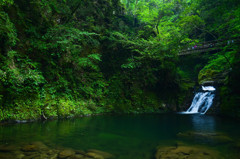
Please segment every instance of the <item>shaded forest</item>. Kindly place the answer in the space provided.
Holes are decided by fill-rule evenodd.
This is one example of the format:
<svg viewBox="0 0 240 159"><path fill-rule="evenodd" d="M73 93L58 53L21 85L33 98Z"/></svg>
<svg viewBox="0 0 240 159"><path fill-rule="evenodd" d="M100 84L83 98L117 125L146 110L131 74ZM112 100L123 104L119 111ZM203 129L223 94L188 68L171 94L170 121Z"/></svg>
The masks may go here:
<svg viewBox="0 0 240 159"><path fill-rule="evenodd" d="M239 41L240 29L240 0L113 0L0 0L0 7L0 103L0 121L9 120L33 119L57 117L64 117L108 113L141 113L179 111L186 108L186 101L192 98L194 88L207 81L215 81L218 87L220 108L220 114L236 117L240 117L240 53ZM178 56L182 50L196 46L200 43L218 40L228 42L221 50L184 56Z"/></svg>

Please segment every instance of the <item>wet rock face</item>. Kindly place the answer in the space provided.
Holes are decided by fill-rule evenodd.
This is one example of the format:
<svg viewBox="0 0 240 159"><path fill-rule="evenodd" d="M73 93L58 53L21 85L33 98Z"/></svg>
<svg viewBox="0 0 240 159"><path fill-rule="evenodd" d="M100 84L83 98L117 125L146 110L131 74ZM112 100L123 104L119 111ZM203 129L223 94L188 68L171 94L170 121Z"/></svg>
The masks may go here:
<svg viewBox="0 0 240 159"><path fill-rule="evenodd" d="M178 147L159 147L157 150L155 157L157 159L217 159L221 158L217 151L209 150L205 148L195 147L184 146L180 146Z"/></svg>

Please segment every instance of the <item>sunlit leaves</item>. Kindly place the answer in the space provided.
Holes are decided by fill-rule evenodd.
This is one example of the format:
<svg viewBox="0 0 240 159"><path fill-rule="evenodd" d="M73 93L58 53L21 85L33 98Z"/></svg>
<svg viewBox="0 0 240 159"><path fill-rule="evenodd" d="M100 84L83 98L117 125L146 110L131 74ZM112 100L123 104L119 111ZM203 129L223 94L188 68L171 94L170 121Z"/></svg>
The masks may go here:
<svg viewBox="0 0 240 159"><path fill-rule="evenodd" d="M68 53L73 56L80 55L83 50L82 46L83 47L97 47L99 44L99 42L93 37L98 35L94 33L83 32L77 29L72 27L58 26L58 27L50 29L44 37L46 40L50 40L51 42L48 47L51 48L59 50L57 51L52 55L56 55L60 57L61 57L62 54L66 54Z"/></svg>
<svg viewBox="0 0 240 159"><path fill-rule="evenodd" d="M91 54L86 57L79 58L78 61L79 66L83 68L88 68L92 69L96 71L99 71L99 68L97 64L100 60L101 62L101 58L99 57L102 57L98 54Z"/></svg>
<svg viewBox="0 0 240 159"><path fill-rule="evenodd" d="M100 54L92 54L88 55L88 58L93 59L91 60L101 61L101 57Z"/></svg>
<svg viewBox="0 0 240 159"><path fill-rule="evenodd" d="M14 0L0 0L0 6L11 4L15 3L14 2Z"/></svg>
<svg viewBox="0 0 240 159"><path fill-rule="evenodd" d="M218 34L222 34L221 36L238 37L239 37L240 31L240 8L239 8L235 10L234 11L225 13L223 16L224 20L223 18L224 23L218 26L217 31L220 33Z"/></svg>
<svg viewBox="0 0 240 159"><path fill-rule="evenodd" d="M179 23L179 25L183 31L189 34L193 32L197 29L202 28L205 23L198 15L190 15L192 16L187 16L181 19Z"/></svg>

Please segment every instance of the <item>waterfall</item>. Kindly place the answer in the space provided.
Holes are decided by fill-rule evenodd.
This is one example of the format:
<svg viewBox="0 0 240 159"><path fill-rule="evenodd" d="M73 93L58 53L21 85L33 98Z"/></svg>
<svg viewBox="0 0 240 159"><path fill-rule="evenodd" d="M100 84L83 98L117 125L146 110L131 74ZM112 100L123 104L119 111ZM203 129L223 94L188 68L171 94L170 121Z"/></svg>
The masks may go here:
<svg viewBox="0 0 240 159"><path fill-rule="evenodd" d="M191 105L187 111L186 112L182 112L182 114L194 114L196 113L205 114L211 106L213 102L213 100L215 96L215 91L216 89L212 86L202 86L202 87L201 91L197 92L195 95Z"/></svg>

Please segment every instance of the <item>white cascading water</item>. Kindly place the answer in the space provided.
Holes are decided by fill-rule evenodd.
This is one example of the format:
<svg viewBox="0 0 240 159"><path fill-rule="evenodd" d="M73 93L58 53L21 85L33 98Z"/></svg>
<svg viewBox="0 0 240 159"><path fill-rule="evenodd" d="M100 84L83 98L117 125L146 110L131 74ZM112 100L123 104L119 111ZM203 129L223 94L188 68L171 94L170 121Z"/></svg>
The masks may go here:
<svg viewBox="0 0 240 159"><path fill-rule="evenodd" d="M213 91L217 90L212 86L202 86L202 92L198 92L196 93L194 98L190 107L186 112L181 112L184 114L194 114L196 113L205 114L212 105L214 97L215 97L215 92Z"/></svg>

